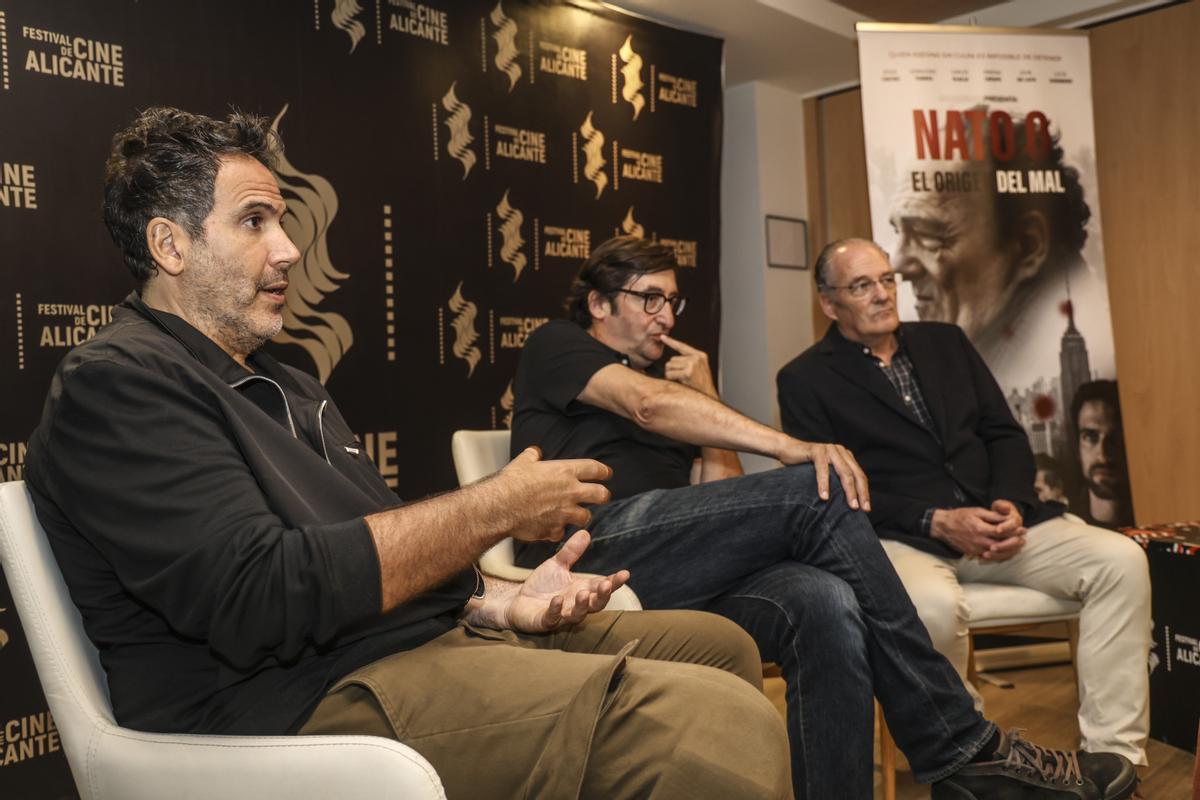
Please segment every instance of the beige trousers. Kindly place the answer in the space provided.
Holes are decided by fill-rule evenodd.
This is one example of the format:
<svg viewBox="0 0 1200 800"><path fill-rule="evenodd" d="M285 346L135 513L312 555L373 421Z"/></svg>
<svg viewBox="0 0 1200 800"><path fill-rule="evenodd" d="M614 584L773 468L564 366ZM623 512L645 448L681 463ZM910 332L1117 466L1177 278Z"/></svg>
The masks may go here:
<svg viewBox="0 0 1200 800"><path fill-rule="evenodd" d="M568 630L539 636L461 626L418 648L387 657L347 676L330 690L300 734L371 734L396 739L418 750L436 769L451 800L542 798L546 800L644 798L744 798L791 798L787 737L780 715L761 693L761 661L753 641L733 623L710 613L683 611L603 612Z"/></svg>
<svg viewBox="0 0 1200 800"><path fill-rule="evenodd" d="M1026 586L1060 598L1081 601L1077 663L1081 748L1091 752L1107 751L1123 755L1137 765L1146 765L1145 746L1148 735L1148 656L1151 639L1150 586L1147 559L1139 545L1121 534L1087 525L1076 516L1068 514L1029 528L1024 548L1010 560L996 563L938 557L891 539L882 543L926 626L936 649L950 660L981 707L983 701L967 681L969 609L959 583L980 582Z"/></svg>

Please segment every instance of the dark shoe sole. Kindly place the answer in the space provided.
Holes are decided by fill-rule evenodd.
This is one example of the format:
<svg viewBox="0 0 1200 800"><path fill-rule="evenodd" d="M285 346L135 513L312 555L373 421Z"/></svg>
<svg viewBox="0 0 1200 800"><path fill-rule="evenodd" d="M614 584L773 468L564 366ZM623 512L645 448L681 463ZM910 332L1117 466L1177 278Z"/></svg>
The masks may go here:
<svg viewBox="0 0 1200 800"><path fill-rule="evenodd" d="M987 795L980 796L963 787L943 782L932 786L931 800L989 800ZM1135 770L1131 767L1129 771L1130 775L1119 776L1121 785L1117 786L1111 785L1102 800L1126 800L1132 796L1138 785L1139 781Z"/></svg>

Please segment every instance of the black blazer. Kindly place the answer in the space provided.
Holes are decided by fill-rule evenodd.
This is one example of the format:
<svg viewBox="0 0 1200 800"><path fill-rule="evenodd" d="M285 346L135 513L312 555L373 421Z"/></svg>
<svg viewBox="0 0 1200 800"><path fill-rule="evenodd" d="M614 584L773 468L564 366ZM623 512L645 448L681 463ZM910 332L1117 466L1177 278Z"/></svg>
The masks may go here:
<svg viewBox="0 0 1200 800"><path fill-rule="evenodd" d="M1001 390L978 353L958 326L942 323L903 323L900 334L941 441L932 436L908 409L888 379L858 345L845 339L833 324L823 339L783 367L776 378L784 432L807 441L839 443L849 448L869 477L872 508L870 519L878 534L939 555L962 555L950 547L922 534L920 520L927 509L969 506L989 507L996 498L1013 501L1021 508L1027 527L1062 514L1061 505L1038 502L1034 492L1035 462L1025 431L1014 419Z"/></svg>

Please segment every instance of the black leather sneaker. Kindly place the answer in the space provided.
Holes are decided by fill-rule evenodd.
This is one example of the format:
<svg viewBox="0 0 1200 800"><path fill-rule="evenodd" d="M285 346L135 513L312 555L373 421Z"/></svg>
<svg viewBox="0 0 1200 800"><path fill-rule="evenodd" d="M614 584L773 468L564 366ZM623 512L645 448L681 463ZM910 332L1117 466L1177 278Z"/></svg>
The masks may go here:
<svg viewBox="0 0 1200 800"><path fill-rule="evenodd" d="M1019 729L1013 729L1003 736L994 760L969 764L932 786L931 800L1090 800L1124 800L1132 795L1138 783L1136 771L1127 759L1116 754L1052 750L1020 738Z"/></svg>

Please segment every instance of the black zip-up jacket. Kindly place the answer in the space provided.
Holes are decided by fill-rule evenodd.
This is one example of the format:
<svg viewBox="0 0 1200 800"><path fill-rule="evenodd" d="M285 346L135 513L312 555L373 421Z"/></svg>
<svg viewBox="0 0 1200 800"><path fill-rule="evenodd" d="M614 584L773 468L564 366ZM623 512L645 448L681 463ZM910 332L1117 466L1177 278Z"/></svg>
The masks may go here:
<svg viewBox="0 0 1200 800"><path fill-rule="evenodd" d="M382 617L378 558L363 516L399 504L318 381L261 353L251 356L252 375L181 318L146 307L135 292L115 310L113 322L65 357L53 380L40 423L29 444L25 474L39 515L89 636L99 649L117 719L123 725L149 731L262 734L293 732L301 726L324 693L340 676L390 653L417 646L452 628L476 582L472 570Z"/></svg>

